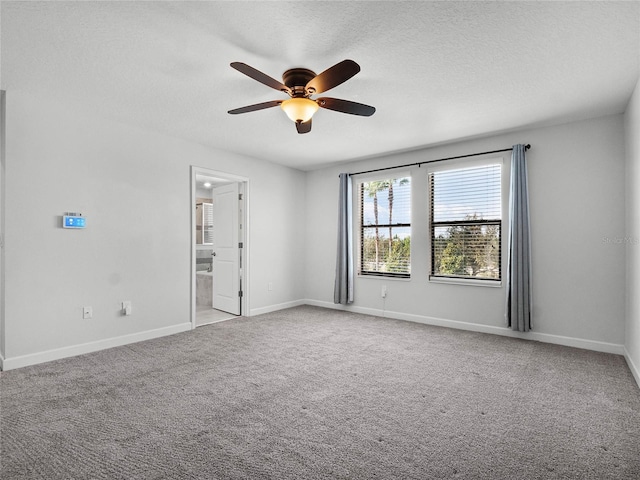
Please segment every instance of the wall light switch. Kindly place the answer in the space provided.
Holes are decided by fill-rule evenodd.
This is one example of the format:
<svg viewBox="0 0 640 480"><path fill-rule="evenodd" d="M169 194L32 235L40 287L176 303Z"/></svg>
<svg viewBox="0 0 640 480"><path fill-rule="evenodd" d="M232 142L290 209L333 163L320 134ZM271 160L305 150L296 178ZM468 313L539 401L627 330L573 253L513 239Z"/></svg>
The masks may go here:
<svg viewBox="0 0 640 480"><path fill-rule="evenodd" d="M87 307L83 307L83 319L91 319L92 317L92 307L90 306L85 306Z"/></svg>
<svg viewBox="0 0 640 480"><path fill-rule="evenodd" d="M132 308L131 301L123 301L122 304L122 311L123 315L128 316L132 314Z"/></svg>

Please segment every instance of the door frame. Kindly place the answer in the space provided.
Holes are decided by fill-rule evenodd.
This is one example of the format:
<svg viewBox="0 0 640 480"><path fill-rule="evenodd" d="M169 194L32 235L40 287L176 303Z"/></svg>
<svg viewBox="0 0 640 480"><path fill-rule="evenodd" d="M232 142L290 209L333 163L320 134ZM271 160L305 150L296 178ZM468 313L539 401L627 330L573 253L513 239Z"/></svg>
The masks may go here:
<svg viewBox="0 0 640 480"><path fill-rule="evenodd" d="M196 211L195 207L196 199L196 174L218 178L226 181L239 183L239 189L242 195L242 206L239 216L240 229L239 240L243 245L241 256L241 290L243 294L240 300L240 316L249 316L249 293L250 258L249 251L249 203L250 183L249 178L207 168L191 165L190 170L190 184L191 242L191 260L190 273L191 303L190 318L192 329L196 329Z"/></svg>

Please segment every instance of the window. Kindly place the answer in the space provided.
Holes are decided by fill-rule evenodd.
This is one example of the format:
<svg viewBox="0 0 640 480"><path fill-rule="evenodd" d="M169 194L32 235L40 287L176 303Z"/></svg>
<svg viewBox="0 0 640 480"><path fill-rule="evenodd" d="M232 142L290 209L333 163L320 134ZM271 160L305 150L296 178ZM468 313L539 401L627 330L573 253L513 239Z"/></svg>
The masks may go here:
<svg viewBox="0 0 640 480"><path fill-rule="evenodd" d="M454 169L429 173L429 181L431 209L430 213L431 247L431 278L453 278L495 281L501 278L501 164L494 163L470 168Z"/></svg>
<svg viewBox="0 0 640 480"><path fill-rule="evenodd" d="M398 277L410 277L411 208L411 179L407 176L359 183L360 213L360 256L359 273L363 275L376 275Z"/></svg>

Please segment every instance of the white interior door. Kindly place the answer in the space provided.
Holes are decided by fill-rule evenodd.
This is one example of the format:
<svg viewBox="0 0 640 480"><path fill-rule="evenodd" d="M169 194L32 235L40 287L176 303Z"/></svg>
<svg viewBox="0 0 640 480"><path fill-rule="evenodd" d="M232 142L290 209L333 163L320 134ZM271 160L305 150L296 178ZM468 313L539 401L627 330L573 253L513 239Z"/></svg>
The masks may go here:
<svg viewBox="0 0 640 480"><path fill-rule="evenodd" d="M239 183L234 183L212 189L213 208L213 308L237 315L240 315L240 260L239 237Z"/></svg>

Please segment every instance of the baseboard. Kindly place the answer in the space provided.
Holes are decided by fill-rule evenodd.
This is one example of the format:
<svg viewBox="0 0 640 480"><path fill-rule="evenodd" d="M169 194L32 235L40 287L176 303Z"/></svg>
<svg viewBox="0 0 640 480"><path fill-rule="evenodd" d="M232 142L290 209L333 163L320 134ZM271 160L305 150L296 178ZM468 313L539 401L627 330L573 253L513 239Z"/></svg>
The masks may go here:
<svg viewBox="0 0 640 480"><path fill-rule="evenodd" d="M640 389L640 370L637 365L635 365L626 347L624 347L624 356L626 360L630 370L631 371L638 386Z"/></svg>
<svg viewBox="0 0 640 480"><path fill-rule="evenodd" d="M249 316L253 316L263 314L294 307L307 304L306 300L299 300L277 304L267 306L253 309L250 310Z"/></svg>
<svg viewBox="0 0 640 480"><path fill-rule="evenodd" d="M2 370L9 370L74 356L90 353L97 351L129 344L183 332L193 329L191 323L184 323L177 325L151 330L92 342L20 356L7 358L2 360Z"/></svg>
<svg viewBox="0 0 640 480"><path fill-rule="evenodd" d="M339 305L328 302L309 299L305 299L267 306L250 310L250 316L258 315L303 305L307 305L408 321L425 324L498 335L597 351L607 353L619 354L624 356L636 381L640 388L640 370L633 362L626 348L622 345L577 338L533 332L517 332L505 327L498 327L398 312L387 311L371 308ZM193 329L191 323L184 323L178 325L77 345L22 356L5 358L0 353L0 370L9 370L88 353L183 332Z"/></svg>
<svg viewBox="0 0 640 480"><path fill-rule="evenodd" d="M426 316L352 306L338 305L328 302L313 300L305 300L305 304L322 307L396 319L437 326L498 335L566 346L608 353L623 355L625 350L623 345L578 338L547 334L531 331L527 333L514 331L509 328L484 325Z"/></svg>

